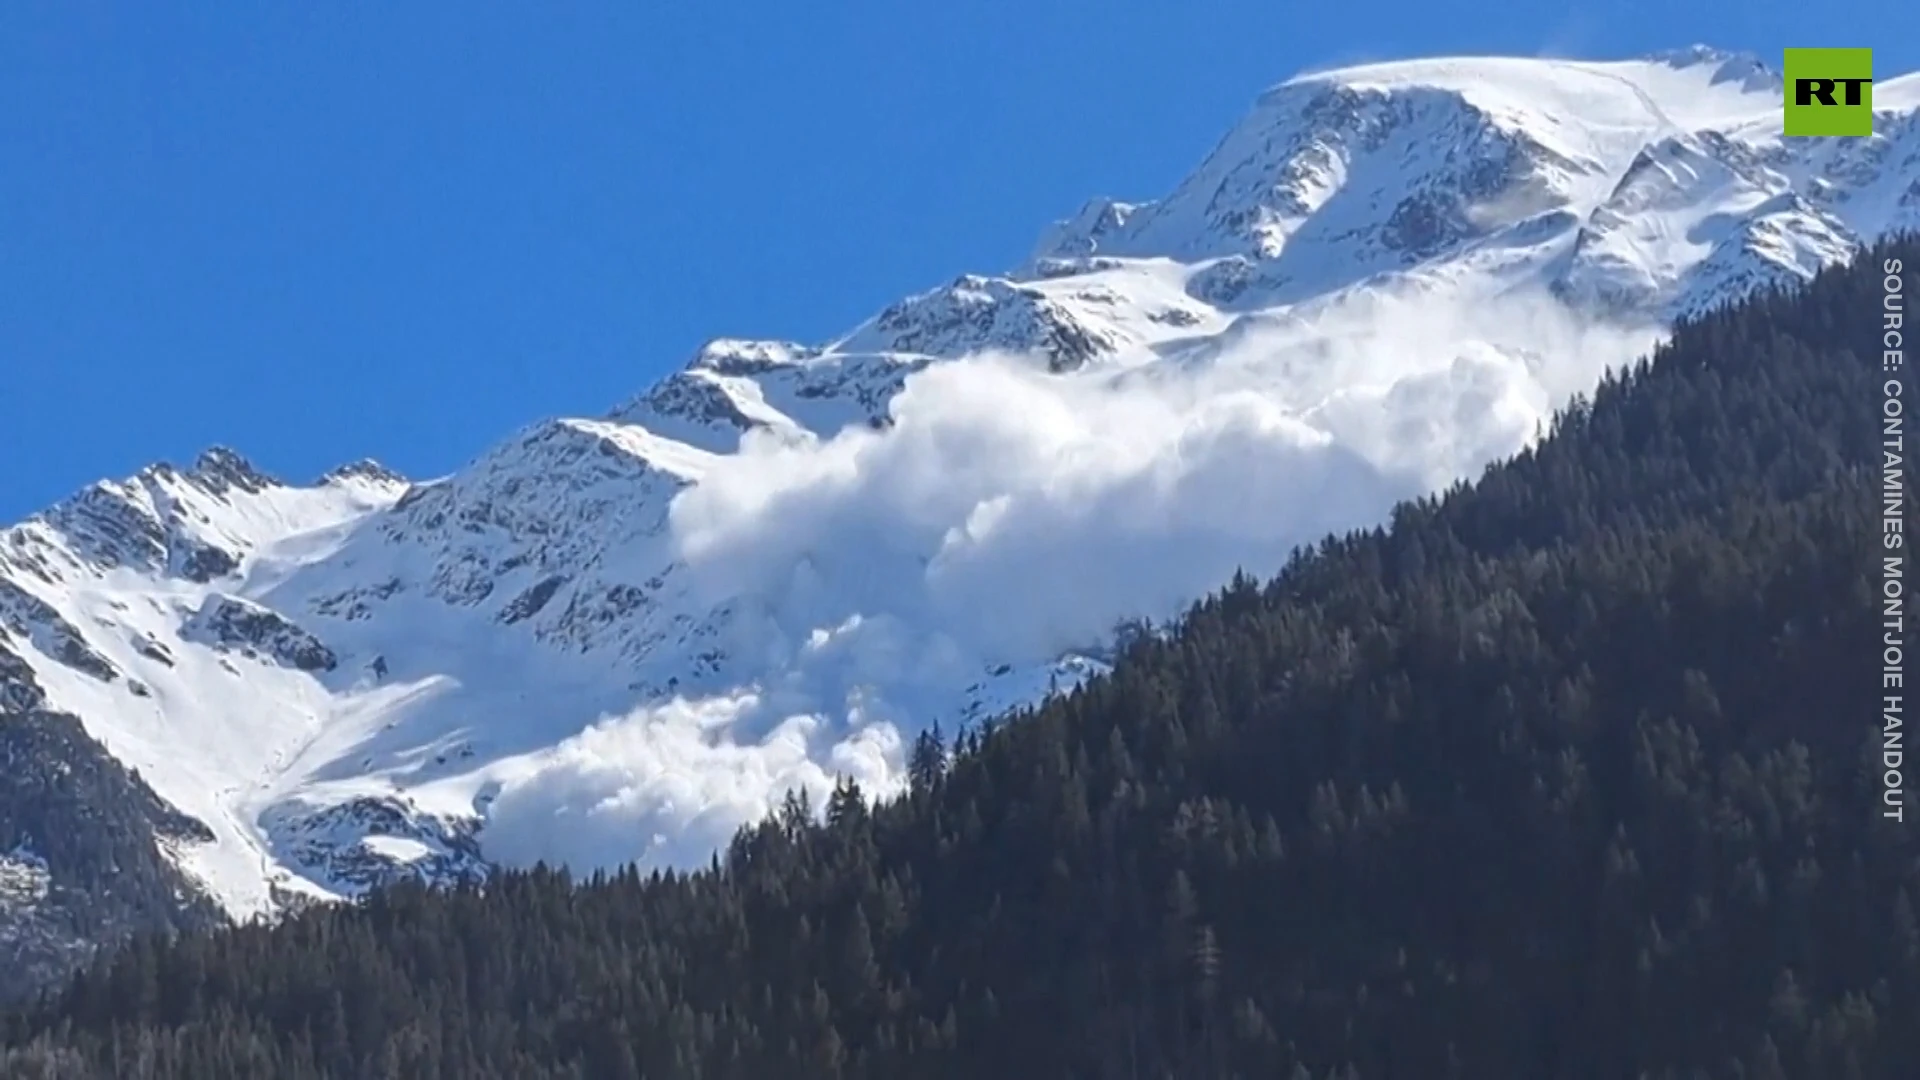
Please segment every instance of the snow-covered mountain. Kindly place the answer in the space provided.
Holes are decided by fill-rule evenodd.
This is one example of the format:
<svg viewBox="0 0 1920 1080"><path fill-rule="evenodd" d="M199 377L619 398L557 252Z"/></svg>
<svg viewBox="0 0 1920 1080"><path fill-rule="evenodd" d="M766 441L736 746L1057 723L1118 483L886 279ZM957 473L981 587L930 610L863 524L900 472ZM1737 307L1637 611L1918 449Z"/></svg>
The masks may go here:
<svg viewBox="0 0 1920 1080"><path fill-rule="evenodd" d="M0 535L0 709L65 711L172 810L205 828L154 828L163 856L235 917L414 873L441 880L485 873L489 862L692 862L797 786L819 791L848 774L873 791L895 786L915 732L985 718L1099 671L1118 634L1172 614L1241 567L1271 572L1298 542L1381 520L1396 500L1434 490L1526 445L1555 406L1647 347L1669 321L1766 285L1797 281L1890 230L1920 228L1920 76L1879 82L1873 138L1783 139L1778 76L1754 59L1695 49L1628 62L1468 59L1399 62L1302 75L1268 91L1186 179L1158 202L1096 200L1053 228L1014 271L962 277L904 300L824 345L716 339L676 373L604 416L535 423L446 478L414 484L367 462L300 486L273 479L227 450L94 486ZM44 839L23 834L0 866L38 866Z"/></svg>

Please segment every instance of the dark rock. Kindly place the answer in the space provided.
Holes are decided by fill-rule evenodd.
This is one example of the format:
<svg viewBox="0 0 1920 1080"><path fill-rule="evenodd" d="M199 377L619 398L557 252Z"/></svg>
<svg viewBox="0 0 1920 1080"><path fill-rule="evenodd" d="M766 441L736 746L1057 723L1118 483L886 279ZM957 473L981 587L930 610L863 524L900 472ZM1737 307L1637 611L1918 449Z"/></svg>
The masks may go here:
<svg viewBox="0 0 1920 1080"><path fill-rule="evenodd" d="M116 668L87 642L83 634L48 604L11 582L0 578L0 625L54 660L103 682L111 682L120 675Z"/></svg>
<svg viewBox="0 0 1920 1080"><path fill-rule="evenodd" d="M369 458L356 461L331 470L322 477L322 483L342 480L359 479L382 483L397 484L405 484L410 483L405 477L387 468L375 460Z"/></svg>
<svg viewBox="0 0 1920 1080"><path fill-rule="evenodd" d="M193 618L186 629L188 636L204 641L223 651L237 651L302 671L332 671L337 665L337 656L316 637L277 612L235 597L216 595Z"/></svg>
<svg viewBox="0 0 1920 1080"><path fill-rule="evenodd" d="M484 881L491 869L480 854L474 822L447 821L423 812L403 797L361 797L320 809L286 806L270 811L263 822L278 847L315 882L331 891L351 894L410 880L432 885L452 885ZM418 857L397 857L377 842L381 839L406 841L418 847Z"/></svg>
<svg viewBox="0 0 1920 1080"><path fill-rule="evenodd" d="M556 575L544 579L531 586L505 605L497 617L501 623L511 625L531 617L543 609L568 579L564 576Z"/></svg>
<svg viewBox="0 0 1920 1080"><path fill-rule="evenodd" d="M212 840L206 826L169 805L89 737L76 717L36 710L0 715L0 999L20 999L68 976L103 946L111 946L138 932L175 932L214 925L224 918L217 908L163 853L160 844Z"/></svg>
<svg viewBox="0 0 1920 1080"><path fill-rule="evenodd" d="M44 694L27 663L4 646L0 646L0 715L27 712L41 708L44 703Z"/></svg>
<svg viewBox="0 0 1920 1080"><path fill-rule="evenodd" d="M202 453L197 459L189 475L202 487L216 494L223 494L230 490L236 489L250 493L259 493L279 484L276 479L258 469L238 453L226 447L215 446Z"/></svg>
<svg viewBox="0 0 1920 1080"><path fill-rule="evenodd" d="M203 584L228 575L238 569L240 559L226 550L183 537L181 543L175 545L173 558L178 574L187 580Z"/></svg>
<svg viewBox="0 0 1920 1080"><path fill-rule="evenodd" d="M139 638L134 643L134 648L139 655L172 668L175 662L171 653L164 644L151 638Z"/></svg>

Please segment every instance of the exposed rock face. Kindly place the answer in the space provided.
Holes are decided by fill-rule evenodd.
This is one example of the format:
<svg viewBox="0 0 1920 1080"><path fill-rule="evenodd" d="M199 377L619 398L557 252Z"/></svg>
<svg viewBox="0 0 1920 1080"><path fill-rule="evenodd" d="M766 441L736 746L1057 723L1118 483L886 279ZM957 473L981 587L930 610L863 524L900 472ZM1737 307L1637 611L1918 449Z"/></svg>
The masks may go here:
<svg viewBox="0 0 1920 1080"><path fill-rule="evenodd" d="M375 605L402 592L404 587L398 579L389 579L367 586L354 588L338 593L318 598L313 603L313 610L319 614L354 621L371 618ZM415 491L427 491L424 487Z"/></svg>
<svg viewBox="0 0 1920 1080"><path fill-rule="evenodd" d="M1550 313L1670 319L1807 276L1889 230L1920 227L1920 82L1877 83L1877 135L1864 139L1779 139L1777 78L1750 59L1696 48L1624 64L1488 59L1396 62L1301 76L1271 90L1165 198L1140 203L1098 198L1047 231L1024 266L957 277L899 300L829 342L715 338L678 370L601 417L547 419L515 433L445 478L415 485L373 461L353 462L306 486L284 484L227 448L89 488L0 535L0 739L22 766L1 776L0 941L0 969L58 973L91 946L72 927L124 928L198 919L197 881L240 918L344 897L401 877L454 882L485 874L481 848L508 830L493 794L534 769L559 768L593 806L531 804L571 828L659 783L674 801L709 798L701 756L780 757L763 774L780 780L891 754L885 739L834 741L889 709L901 723L974 721L1079 682L1109 659L1108 642L1075 640L1011 657L959 646L949 624L977 616L964 605L895 605L877 563L937 561L906 535L921 527L842 506L828 541L694 558L674 518L748 454L872 448L867 432L910 423L901 389L928 369L991 352L1029 367L1017 376L1099 385L1189 371L1269 328L1309 327L1322 309L1434 288L1551 292ZM1395 371L1329 371L1320 357L1287 358L1272 390L1317 408ZM782 725L731 728L748 698L800 702ZM111 864L132 892L84 896ZM692 715L693 734L663 740L663 711ZM784 529L787 490L769 482L764 510ZM1097 544L1074 555L1096 565L1116 555ZM1445 340L1458 357L1484 342Z"/></svg>
<svg viewBox="0 0 1920 1080"><path fill-rule="evenodd" d="M1850 256L1859 239L1838 216L1819 204L1830 201L1824 181L1797 187L1791 176L1795 164L1778 148L1757 146L1714 131L1677 134L1645 147L1581 227L1564 271L1552 282L1555 292L1576 308L1603 313L1654 310L1671 319L1695 315L1730 297L1805 280L1820 268ZM1703 204L1728 206L1729 212L1704 216L1688 239L1710 248L1704 258L1659 257L1663 230L1673 215L1688 215Z"/></svg>
<svg viewBox="0 0 1920 1080"><path fill-rule="evenodd" d="M120 675L114 665L92 647L79 629L63 617L52 606L13 583L0 578L0 626L20 640L30 644L41 653L66 666L98 680L112 682Z"/></svg>
<svg viewBox="0 0 1920 1080"><path fill-rule="evenodd" d="M197 458L190 475L210 492L219 495L234 490L257 494L280 484L278 480L261 471L235 451L224 447L214 447L205 451Z"/></svg>
<svg viewBox="0 0 1920 1080"><path fill-rule="evenodd" d="M850 349L952 358L990 348L1012 352L1044 354L1054 372L1072 370L1121 344L1119 338L1080 319L1070 307L1040 291L1002 279L965 275L945 287L907 299L888 308L848 342Z"/></svg>
<svg viewBox="0 0 1920 1080"><path fill-rule="evenodd" d="M330 889L360 891L409 879L437 885L484 881L490 869L480 852L472 821L444 821L430 816L404 799L360 797L315 810L288 805L270 814L263 823L279 850L287 854L294 865Z"/></svg>
<svg viewBox="0 0 1920 1080"><path fill-rule="evenodd" d="M362 459L329 471L322 478L322 483L344 483L357 481L380 485L386 485L404 488L410 483L406 478L371 459Z"/></svg>
<svg viewBox="0 0 1920 1080"><path fill-rule="evenodd" d="M32 669L27 663L5 647L4 639L0 639L0 714L22 714L40 709L44 703L44 695L33 675Z"/></svg>
<svg viewBox="0 0 1920 1080"><path fill-rule="evenodd" d="M123 481L100 483L18 526L0 531L0 996L26 993L73 970L97 949L138 931L185 929L226 918L225 900L192 870L197 851L233 840L180 808L177 799L219 803L191 769L191 733L166 730L166 703L209 699L204 686L182 682L208 654L244 653L307 678L332 667L331 650L266 606L204 589L232 576L261 543L310 522L325 523L340 507L388 502L405 486L362 469L350 494L288 489L228 450L203 454L189 471L156 464ZM50 700L63 685L96 702L84 723L72 713L72 699ZM152 746L144 777L119 758L130 744ZM205 738L222 752L247 747L215 728ZM120 584L136 575L154 589L128 591ZM198 596L200 618L179 618Z"/></svg>
<svg viewBox="0 0 1920 1080"><path fill-rule="evenodd" d="M230 551L208 544L188 541L176 546L172 554L172 564L175 573L186 580L201 584L205 584L233 573L239 567L239 559Z"/></svg>
<svg viewBox="0 0 1920 1080"><path fill-rule="evenodd" d="M164 850L166 845L211 841L207 827L168 805L89 737L75 717L39 710L40 691L10 654L0 650L0 1000L20 998L70 973L100 949L141 931L166 931L209 925L222 917L217 906L171 862Z"/></svg>
<svg viewBox="0 0 1920 1080"><path fill-rule="evenodd" d="M555 575L543 579L530 586L502 608L497 617L500 622L507 624L520 622L539 613L567 581L565 576Z"/></svg>
<svg viewBox="0 0 1920 1080"><path fill-rule="evenodd" d="M249 546L247 539L217 518L254 497L269 495L283 485L230 450L214 447L201 455L190 470L182 471L164 463L151 466L125 481L97 483L51 509L8 538L16 555L52 571L47 556L70 562L67 571L90 567L156 572L202 584L233 573ZM60 575L50 571L41 577L50 582Z"/></svg>
<svg viewBox="0 0 1920 1080"><path fill-rule="evenodd" d="M207 643L220 650L237 652L248 657L308 672L332 671L339 662L334 652L313 635L280 614L252 602L235 597L215 594L189 622L186 632L188 639Z"/></svg>

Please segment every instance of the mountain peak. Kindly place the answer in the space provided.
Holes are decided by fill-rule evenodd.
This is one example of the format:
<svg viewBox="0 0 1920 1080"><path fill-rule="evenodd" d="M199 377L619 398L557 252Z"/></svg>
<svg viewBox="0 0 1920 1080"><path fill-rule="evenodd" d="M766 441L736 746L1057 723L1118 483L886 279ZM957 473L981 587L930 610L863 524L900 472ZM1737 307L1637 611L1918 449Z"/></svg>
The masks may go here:
<svg viewBox="0 0 1920 1080"><path fill-rule="evenodd" d="M708 371L723 375L753 375L777 368L794 366L817 354L817 350L791 341L729 338L714 338L703 344L686 367L691 371Z"/></svg>
<svg viewBox="0 0 1920 1080"><path fill-rule="evenodd" d="M1123 228L1139 206L1103 196L1088 200L1076 214L1049 227L1037 245L1033 256L1035 260L1075 259L1089 256L1098 251L1103 239Z"/></svg>
<svg viewBox="0 0 1920 1080"><path fill-rule="evenodd" d="M1100 657L1116 622L1170 616L1242 565L1279 564L1294 542L1369 523L1392 504L1520 449L1551 407L1609 365L1632 360L1663 320L1808 276L1885 232L1920 225L1920 132L1911 77L1876 90L1884 121L1875 139L1781 140L1778 89L1755 58L1696 47L1624 62L1468 57L1398 61L1303 74L1266 93L1174 189L1151 201L1092 198L1046 234L1023 272L949 275L824 342L713 338L653 386L599 420L555 419L520 430L440 481L414 485L371 460L338 467L312 487L284 487L229 448L89 489L0 543L0 570L60 617L35 616L45 648L14 633L0 656L0 696L30 699L26 674L220 840L181 856L238 913L271 907L275 888L345 896L377 877L363 850L455 851L470 838L498 861L698 860L796 785L822 791L842 771L888 785L915 726L1029 703L1072 675L1061 656ZM74 679L72 658L100 655L125 676L110 685ZM1522 306L1485 316L1489 296Z"/></svg>
<svg viewBox="0 0 1920 1080"><path fill-rule="evenodd" d="M231 448L217 445L208 448L197 457L190 471L192 477L217 494L229 489L238 489L254 495L272 487L282 486L280 481L256 467L247 459Z"/></svg>
<svg viewBox="0 0 1920 1080"><path fill-rule="evenodd" d="M331 470L321 477L321 483L326 484L359 480L383 486L406 486L411 482L404 476L388 468L372 458L362 458Z"/></svg>

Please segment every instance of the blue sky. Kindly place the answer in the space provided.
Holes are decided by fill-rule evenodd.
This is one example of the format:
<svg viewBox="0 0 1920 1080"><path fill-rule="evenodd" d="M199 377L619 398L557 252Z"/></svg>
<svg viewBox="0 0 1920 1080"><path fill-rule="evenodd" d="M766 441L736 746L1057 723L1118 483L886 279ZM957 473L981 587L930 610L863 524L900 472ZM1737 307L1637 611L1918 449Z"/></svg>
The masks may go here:
<svg viewBox="0 0 1920 1080"><path fill-rule="evenodd" d="M1304 68L1443 52L1623 56L1700 42L1777 57L1785 45L1874 45L1880 75L1920 69L1920 39L1893 31L1904 1L1840 0L1822 5L1829 36L1802 33L1808 4L1615 2L1572 14L1516 0L1437 4L1407 0L1313 8L1268 2L781 3L373 4L21 2L0 9L0 521L14 520L90 481L222 443L293 479L368 455L419 478L444 473L522 424L553 414L596 414L638 391L714 335L828 338L907 292L1019 261L1043 227L1095 194L1151 198L1176 182L1264 87Z"/></svg>

